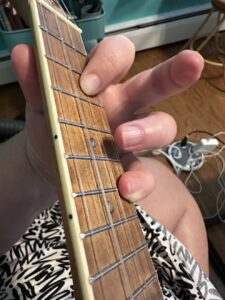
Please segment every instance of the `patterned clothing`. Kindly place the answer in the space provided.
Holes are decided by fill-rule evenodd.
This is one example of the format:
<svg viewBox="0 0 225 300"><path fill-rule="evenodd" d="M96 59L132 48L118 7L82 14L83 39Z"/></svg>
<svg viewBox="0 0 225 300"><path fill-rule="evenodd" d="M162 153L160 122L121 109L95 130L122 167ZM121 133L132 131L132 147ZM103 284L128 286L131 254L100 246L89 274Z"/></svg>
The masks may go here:
<svg viewBox="0 0 225 300"><path fill-rule="evenodd" d="M0 300L26 299L41 300L57 300L74 299L71 273L66 246L60 211L58 202L52 208L44 211L32 224L21 239L4 256L0 257ZM165 299L192 299L221 300L222 298L207 277L205 276L196 262L185 247L170 233L161 225L144 212L140 207L137 207L138 214L142 225L142 229L160 281L162 291Z"/></svg>

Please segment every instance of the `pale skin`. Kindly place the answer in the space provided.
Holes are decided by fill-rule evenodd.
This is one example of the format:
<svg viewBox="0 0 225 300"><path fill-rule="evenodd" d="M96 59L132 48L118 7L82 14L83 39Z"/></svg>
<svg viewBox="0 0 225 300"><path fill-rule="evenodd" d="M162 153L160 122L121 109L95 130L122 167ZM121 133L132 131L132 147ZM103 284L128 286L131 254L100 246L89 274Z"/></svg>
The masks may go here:
<svg viewBox="0 0 225 300"><path fill-rule="evenodd" d="M199 54L188 50L157 66L138 75L123 83L119 83L129 69L133 61L135 52L132 44L125 37L117 36L104 39L92 53L88 64L81 78L81 86L88 95L99 94L104 105L115 139L123 154L122 160L126 171L119 181L118 185L121 195L130 201L136 202L184 243L206 273L208 275L208 254L206 233L201 215L196 204L181 182L162 164L152 159L146 158L138 159L131 152L152 148L159 148L171 142L176 134L176 123L168 114L158 112L139 119L134 119L134 112L144 106L167 98L188 88L199 79L203 66L203 60ZM26 121L26 130L0 146L0 163L1 167L0 180L1 207L0 216L0 253L4 253L19 239L36 216L44 209L52 205L57 198L55 189L52 154L42 106L33 50L24 44L15 48L12 53L12 60L17 77L27 102Z"/></svg>

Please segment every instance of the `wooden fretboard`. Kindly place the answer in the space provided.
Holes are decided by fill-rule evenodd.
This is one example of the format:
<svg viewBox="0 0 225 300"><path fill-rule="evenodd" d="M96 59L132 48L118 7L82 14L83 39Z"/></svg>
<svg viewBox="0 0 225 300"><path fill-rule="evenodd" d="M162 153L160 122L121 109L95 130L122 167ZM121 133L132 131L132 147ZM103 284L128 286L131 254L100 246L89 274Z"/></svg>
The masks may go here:
<svg viewBox="0 0 225 300"><path fill-rule="evenodd" d="M80 76L87 62L86 53L82 42L80 30L63 16L42 0L28 0L32 20L31 25L33 30L42 89L54 144L61 188L61 204L75 289L76 299L103 299L107 300L138 299L162 299L161 292L155 270L148 251L134 206L128 202L121 199L117 189L117 181L123 170L121 166L102 104L97 97L90 97L84 94L80 88L79 83Z"/></svg>

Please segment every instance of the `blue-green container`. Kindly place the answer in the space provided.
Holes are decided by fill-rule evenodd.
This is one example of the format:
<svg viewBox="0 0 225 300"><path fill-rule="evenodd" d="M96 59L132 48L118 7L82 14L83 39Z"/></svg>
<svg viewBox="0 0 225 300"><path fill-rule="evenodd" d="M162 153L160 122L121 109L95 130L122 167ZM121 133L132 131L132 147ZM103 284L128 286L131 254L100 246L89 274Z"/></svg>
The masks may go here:
<svg viewBox="0 0 225 300"><path fill-rule="evenodd" d="M91 40L95 40L99 41L103 38L105 33L104 28L104 16L105 16L103 11L101 11L101 13L97 15L90 14L89 16L87 15L84 19L80 19L76 21L77 26L82 29L82 35L84 42L87 42ZM0 36L1 46L0 50L4 49L5 47L10 53L12 49L18 44L23 44L21 43L32 45L33 43L32 33L30 29L30 28L26 29L11 31L6 31L0 30Z"/></svg>
<svg viewBox="0 0 225 300"><path fill-rule="evenodd" d="M82 30L82 35L84 42L87 42L91 40L100 40L104 37L105 33L105 15L103 10L101 10L100 13L94 14L89 14L87 13L84 18L76 20L76 23L78 27Z"/></svg>
<svg viewBox="0 0 225 300"><path fill-rule="evenodd" d="M12 31L6 31L0 30L0 34L1 40L2 41L5 48L10 52L16 45L21 44L27 44L32 45L33 43L32 33L29 27L28 29L24 29Z"/></svg>
<svg viewBox="0 0 225 300"><path fill-rule="evenodd" d="M83 5L79 4L77 0L63 0L64 3L68 9L72 17L74 17L75 22L80 29L81 27L82 33L83 31L82 35L84 42L87 42L93 40L100 40L104 37L105 33L105 14L101 6L101 2L99 9L95 12L89 12L92 10L93 4L99 2L93 0L85 1L89 4Z"/></svg>
<svg viewBox="0 0 225 300"><path fill-rule="evenodd" d="M151 16L162 15L162 14L171 13L175 11L192 7L196 7L201 5L210 4L212 0L150 0L131 0L127 1L123 0L103 0L103 7L106 14L106 26L111 25L137 20Z"/></svg>

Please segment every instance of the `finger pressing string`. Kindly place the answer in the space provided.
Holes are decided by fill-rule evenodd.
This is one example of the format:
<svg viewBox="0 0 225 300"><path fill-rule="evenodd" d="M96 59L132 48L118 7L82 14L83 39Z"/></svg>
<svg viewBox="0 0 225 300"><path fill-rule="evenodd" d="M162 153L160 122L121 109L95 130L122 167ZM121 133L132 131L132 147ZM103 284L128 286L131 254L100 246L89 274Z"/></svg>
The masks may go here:
<svg viewBox="0 0 225 300"><path fill-rule="evenodd" d="M89 62L84 70L80 80L81 87L86 94L91 95L95 95L105 89L109 85L116 82L120 81L125 75L133 62L135 52L133 44L124 36L113 36L115 37L106 38L102 41L92 53Z"/></svg>
<svg viewBox="0 0 225 300"><path fill-rule="evenodd" d="M155 183L153 176L150 174L149 169L146 169L139 159L131 153L123 154L122 160L125 170L129 170L122 175L119 180L118 185L119 190L122 197L132 202L138 202L142 200L148 196L152 191L154 189Z"/></svg>
<svg viewBox="0 0 225 300"><path fill-rule="evenodd" d="M115 132L115 138L116 142L121 149L125 151L139 151L149 149L155 149L160 148L166 145L171 142L174 138L176 134L176 129L177 129L175 120L168 114L161 112L154 112L147 117L129 122L123 124L118 127Z"/></svg>

